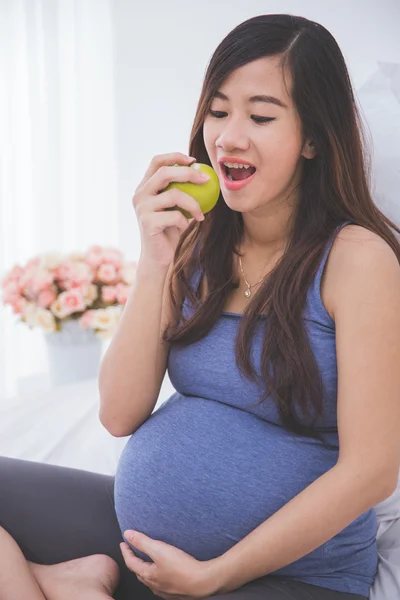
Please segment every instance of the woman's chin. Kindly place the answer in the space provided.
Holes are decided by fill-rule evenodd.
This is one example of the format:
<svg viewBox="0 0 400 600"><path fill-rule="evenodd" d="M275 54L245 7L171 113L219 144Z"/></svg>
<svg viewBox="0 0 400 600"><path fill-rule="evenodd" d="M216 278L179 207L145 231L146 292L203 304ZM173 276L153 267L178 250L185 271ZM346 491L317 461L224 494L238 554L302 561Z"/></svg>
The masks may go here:
<svg viewBox="0 0 400 600"><path fill-rule="evenodd" d="M223 196L226 206L231 210L237 212L244 213L249 212L255 209L254 201L250 202L243 199L237 199L230 197L229 192L227 192L226 196Z"/></svg>

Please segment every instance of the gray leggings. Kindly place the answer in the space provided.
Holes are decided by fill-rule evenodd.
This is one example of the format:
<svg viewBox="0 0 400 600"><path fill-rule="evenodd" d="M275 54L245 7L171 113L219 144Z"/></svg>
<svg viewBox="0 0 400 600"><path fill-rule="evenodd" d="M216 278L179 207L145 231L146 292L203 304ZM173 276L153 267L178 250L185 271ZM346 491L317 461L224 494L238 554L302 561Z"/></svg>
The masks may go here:
<svg viewBox="0 0 400 600"><path fill-rule="evenodd" d="M27 559L38 564L54 564L94 554L106 554L118 563L121 575L120 583L114 595L115 600L154 600L159 598L137 579L135 574L128 570L123 560L119 547L122 537L115 514L113 494L114 477L81 470L10 458L0 457L0 524L16 541ZM255 580L230 593L223 595L224 600L365 600L364 596L334 591L317 586L270 575ZM222 598L218 595L209 598Z"/></svg>

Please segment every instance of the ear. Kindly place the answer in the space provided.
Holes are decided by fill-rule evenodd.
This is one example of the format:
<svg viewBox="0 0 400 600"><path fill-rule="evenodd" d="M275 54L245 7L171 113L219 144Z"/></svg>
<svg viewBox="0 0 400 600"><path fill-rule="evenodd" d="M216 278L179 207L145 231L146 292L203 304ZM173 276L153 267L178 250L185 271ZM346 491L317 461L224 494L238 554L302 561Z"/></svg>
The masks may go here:
<svg viewBox="0 0 400 600"><path fill-rule="evenodd" d="M315 147L313 142L309 140L307 140L303 148L302 155L303 156L308 159L311 159L315 157L316 153Z"/></svg>

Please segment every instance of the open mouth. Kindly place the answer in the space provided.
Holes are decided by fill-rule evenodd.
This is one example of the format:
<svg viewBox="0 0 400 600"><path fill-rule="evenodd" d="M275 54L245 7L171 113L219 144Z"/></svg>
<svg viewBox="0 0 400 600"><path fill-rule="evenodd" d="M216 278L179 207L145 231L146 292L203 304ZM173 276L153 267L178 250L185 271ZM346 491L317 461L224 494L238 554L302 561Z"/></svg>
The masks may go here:
<svg viewBox="0 0 400 600"><path fill-rule="evenodd" d="M256 172L256 168L252 166L234 167L229 167L222 163L222 167L226 176L229 181L239 181L247 179L252 176Z"/></svg>

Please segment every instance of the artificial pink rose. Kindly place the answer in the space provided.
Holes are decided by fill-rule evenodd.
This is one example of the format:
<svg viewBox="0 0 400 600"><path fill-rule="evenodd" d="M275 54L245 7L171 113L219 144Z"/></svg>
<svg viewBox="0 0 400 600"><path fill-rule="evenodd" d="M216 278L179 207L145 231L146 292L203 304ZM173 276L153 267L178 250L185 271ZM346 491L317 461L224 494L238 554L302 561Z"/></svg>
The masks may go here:
<svg viewBox="0 0 400 600"><path fill-rule="evenodd" d="M103 247L96 245L92 245L86 253L85 258L86 263L94 269L96 269L102 264L103 260Z"/></svg>
<svg viewBox="0 0 400 600"><path fill-rule="evenodd" d="M97 279L102 282L111 284L119 280L119 276L117 271L114 265L108 264L101 264L97 272Z"/></svg>
<svg viewBox="0 0 400 600"><path fill-rule="evenodd" d="M22 315L28 304L29 304L27 300L21 296L15 299L11 304L12 309L14 314L18 315Z"/></svg>
<svg viewBox="0 0 400 600"><path fill-rule="evenodd" d="M17 281L10 281L4 286L3 291L2 298L4 303L7 304L14 302L16 299L20 297L21 293L21 289Z"/></svg>
<svg viewBox="0 0 400 600"><path fill-rule="evenodd" d="M105 286L102 288L101 297L102 301L106 303L114 303L116 299L116 296L117 290L116 286Z"/></svg>
<svg viewBox="0 0 400 600"><path fill-rule="evenodd" d="M70 271L68 279L74 284L87 284L91 282L94 277L94 273L90 266L85 263L81 262L75 262L73 266Z"/></svg>
<svg viewBox="0 0 400 600"><path fill-rule="evenodd" d="M27 270L38 267L41 261L41 260L40 256L36 256L31 259L26 263L25 268Z"/></svg>
<svg viewBox="0 0 400 600"><path fill-rule="evenodd" d="M62 309L59 299L59 295L58 298L51 304L50 309L54 316L61 320L66 318L70 313Z"/></svg>
<svg viewBox="0 0 400 600"><path fill-rule="evenodd" d="M53 283L53 277L52 273L51 273L46 270L39 270L35 275L31 284L31 287L34 294L38 294L44 290L48 290Z"/></svg>
<svg viewBox="0 0 400 600"><path fill-rule="evenodd" d="M51 289L46 289L48 290L43 290L39 295L37 301L38 305L42 307L43 308L47 308L54 302L57 297L57 294Z"/></svg>
<svg viewBox="0 0 400 600"><path fill-rule="evenodd" d="M62 286L66 291L75 290L79 291L82 295L85 301L86 305L92 304L96 300L98 296L98 286L89 282L79 282L67 280L62 282Z"/></svg>
<svg viewBox="0 0 400 600"><path fill-rule="evenodd" d="M103 264L110 264L114 266L118 270L120 269L123 263L123 253L119 249L112 247L103 247L97 245L90 247L87 252L85 258L86 262L93 268L97 269Z"/></svg>
<svg viewBox="0 0 400 600"><path fill-rule="evenodd" d="M82 316L79 320L81 327L86 328L91 328L93 323L94 310L87 310Z"/></svg>
<svg viewBox="0 0 400 600"><path fill-rule="evenodd" d="M7 275L2 279L1 284L3 286L7 285L9 283L14 281L18 282L20 278L24 272L24 270L21 266L17 265L15 265Z"/></svg>
<svg viewBox="0 0 400 600"><path fill-rule="evenodd" d="M77 312L84 311L86 307L82 293L79 289L71 289L71 290L63 292L59 295L58 299L61 310L63 314L71 314Z"/></svg>
<svg viewBox="0 0 400 600"><path fill-rule="evenodd" d="M89 282L86 281L82 282L74 280L61 280L63 281L59 281L59 286L64 290L69 290L76 289L81 290L89 285Z"/></svg>
<svg viewBox="0 0 400 600"><path fill-rule="evenodd" d="M117 290L116 296L117 298L117 302L122 305L125 305L127 301L130 292L131 286L129 286L121 283L116 286Z"/></svg>
<svg viewBox="0 0 400 600"><path fill-rule="evenodd" d="M19 283L20 287L24 294L29 297L33 297L34 295L33 283L37 270L37 268L33 266L33 267L26 268L20 278Z"/></svg>
<svg viewBox="0 0 400 600"><path fill-rule="evenodd" d="M73 266L71 261L68 260L58 265L54 270L54 278L58 280L60 280L69 279L69 275Z"/></svg>
<svg viewBox="0 0 400 600"><path fill-rule="evenodd" d="M102 260L104 264L112 264L118 271L122 267L123 263L123 254L119 249L113 248L107 247L109 248L104 248Z"/></svg>
<svg viewBox="0 0 400 600"><path fill-rule="evenodd" d="M93 304L98 297L98 287L95 285L91 283L82 283L79 287L80 290L84 299L86 306L89 306Z"/></svg>
<svg viewBox="0 0 400 600"><path fill-rule="evenodd" d="M83 262L73 261L66 261L55 270L55 276L58 280L64 289L71 289L83 283L88 283L92 281L94 277L94 273L90 266Z"/></svg>

